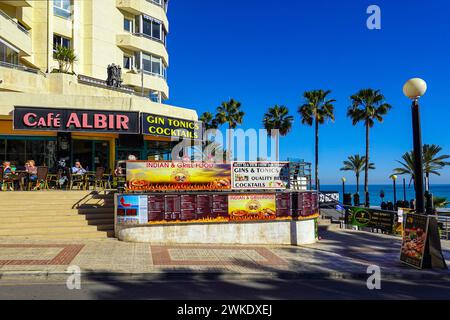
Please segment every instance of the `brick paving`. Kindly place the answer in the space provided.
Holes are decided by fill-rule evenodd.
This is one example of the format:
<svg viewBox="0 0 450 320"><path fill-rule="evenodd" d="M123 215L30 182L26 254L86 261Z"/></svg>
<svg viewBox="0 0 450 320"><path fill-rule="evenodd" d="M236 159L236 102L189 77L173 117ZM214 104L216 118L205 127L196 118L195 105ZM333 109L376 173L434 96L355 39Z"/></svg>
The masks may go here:
<svg viewBox="0 0 450 320"><path fill-rule="evenodd" d="M60 274L66 272L68 266L73 265L79 266L83 272L90 273L143 274L177 274L197 272L208 273L219 273L240 275L285 274L330 276L342 274L351 275L364 275L369 265L379 265L383 273L395 276L429 276L450 277L450 272L446 270L418 271L399 263L400 239L389 236L353 231L341 230L322 233L322 239L316 244L305 246L241 246L199 245L154 245L139 243L125 243L113 239L77 241L58 241L57 245L50 241L40 240L0 238L0 275L27 273L35 273ZM443 242L444 252L448 264L450 265L450 242Z"/></svg>

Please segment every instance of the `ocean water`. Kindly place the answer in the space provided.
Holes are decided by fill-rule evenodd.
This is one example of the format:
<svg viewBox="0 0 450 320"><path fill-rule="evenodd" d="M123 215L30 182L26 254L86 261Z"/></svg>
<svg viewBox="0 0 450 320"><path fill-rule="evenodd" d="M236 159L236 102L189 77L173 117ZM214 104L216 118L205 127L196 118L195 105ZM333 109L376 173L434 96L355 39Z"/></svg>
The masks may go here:
<svg viewBox="0 0 450 320"><path fill-rule="evenodd" d="M384 201L394 201L394 196L393 185L392 184L388 185L369 185L370 205L380 205L382 201L380 197L380 191L383 190L385 195ZM450 200L450 185L431 185L430 190L433 196L444 197ZM341 202L343 198L342 193L342 185L321 185L321 191L338 191L340 194ZM406 199L409 201L415 198L415 193L413 185L409 186L407 182L406 187ZM397 200L404 200L404 195L403 184L401 180L400 183L397 183ZM345 192L353 194L356 193L356 185L345 185ZM362 204L364 201L364 187L362 184L360 187L360 197Z"/></svg>

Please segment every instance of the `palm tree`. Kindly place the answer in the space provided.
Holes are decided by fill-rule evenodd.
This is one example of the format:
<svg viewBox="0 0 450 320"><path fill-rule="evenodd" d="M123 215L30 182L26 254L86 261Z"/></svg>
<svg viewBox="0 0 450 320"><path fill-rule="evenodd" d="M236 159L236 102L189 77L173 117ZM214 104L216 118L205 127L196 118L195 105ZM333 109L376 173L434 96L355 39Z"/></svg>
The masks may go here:
<svg viewBox="0 0 450 320"><path fill-rule="evenodd" d="M276 105L273 107L269 108L267 113L265 113L263 120L263 125L266 130L270 136L274 135L276 146L276 160L279 161L279 136L285 136L291 131L294 118L293 116L289 115L289 111L287 107L283 106ZM274 130L274 132L271 131Z"/></svg>
<svg viewBox="0 0 450 320"><path fill-rule="evenodd" d="M217 123L221 125L226 123L228 126L228 137L227 154L227 158L230 162L232 158L232 134L231 129L235 129L238 124L242 124L245 113L241 109L241 103L231 98L228 102L223 102L217 109L216 119Z"/></svg>
<svg viewBox="0 0 450 320"><path fill-rule="evenodd" d="M351 118L354 126L360 122L364 122L366 133L366 149L365 156L367 163L370 163L369 153L370 147L369 148L370 136L370 130L374 125L376 121L383 122L383 118L391 108L391 105L385 103L385 99L379 90L368 89L364 89L351 96L352 104L348 109L347 116ZM369 176L369 168L367 165L364 170L365 174L364 188L365 192L365 205L369 207L369 192L368 188Z"/></svg>
<svg viewBox="0 0 450 320"><path fill-rule="evenodd" d="M356 178L357 194L359 194L359 190L360 174L362 170L365 170L366 162L366 158L357 154L356 154L352 156L347 157L349 158L343 162L345 166L340 169L342 171L353 171L355 174ZM370 163L369 166L369 170L373 170L376 168L375 167L374 163Z"/></svg>
<svg viewBox="0 0 450 320"><path fill-rule="evenodd" d="M63 73L67 73L69 70L77 60L77 57L72 49L59 45L55 48L55 51L54 56L58 63L59 72Z"/></svg>
<svg viewBox="0 0 450 320"><path fill-rule="evenodd" d="M443 168L447 165L450 165L450 162L446 161L450 156L448 155L443 155L437 156L442 151L442 147L432 144L430 145L426 143L423 147L423 157L424 169L426 180L426 190L429 191L430 184L429 179L430 174L441 175L437 171Z"/></svg>
<svg viewBox="0 0 450 320"><path fill-rule="evenodd" d="M442 151L442 147L432 144L431 145L425 144L423 147L423 170L427 179L427 191L429 191L429 176L433 174L439 176L440 174L438 171L444 168L446 165L450 165L450 162L444 161L450 157L449 155L445 155L437 156ZM395 174L402 175L410 175L410 185L414 178L415 168L414 155L414 151L406 152L402 157L402 161L397 161L401 166L393 170Z"/></svg>
<svg viewBox="0 0 450 320"><path fill-rule="evenodd" d="M325 120L329 120L334 121L334 108L333 103L337 101L333 99L327 99L331 91L317 90L312 90L304 93L305 104L299 107L298 111L302 119L302 123L310 126L315 125L315 181L316 189L319 190L319 125L324 124Z"/></svg>
<svg viewBox="0 0 450 320"><path fill-rule="evenodd" d="M203 124L203 126L205 130L216 129L218 128L218 124L213 114L209 112L204 112L199 119Z"/></svg>
<svg viewBox="0 0 450 320"><path fill-rule="evenodd" d="M433 197L433 201L434 207L439 208L444 208L450 205L450 201L447 198L443 197Z"/></svg>

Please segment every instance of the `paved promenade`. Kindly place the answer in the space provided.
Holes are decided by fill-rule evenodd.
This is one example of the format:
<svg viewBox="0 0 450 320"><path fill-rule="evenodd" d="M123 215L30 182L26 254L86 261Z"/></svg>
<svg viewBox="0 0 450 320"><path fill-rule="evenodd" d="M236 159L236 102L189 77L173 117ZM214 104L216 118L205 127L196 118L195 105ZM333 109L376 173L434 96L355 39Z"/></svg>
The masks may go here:
<svg viewBox="0 0 450 320"><path fill-rule="evenodd" d="M418 271L399 263L400 238L362 232L340 230L320 233L322 238L317 244L299 247L285 246L231 246L209 245L157 245L125 243L112 239L85 241L54 241L0 238L0 281L17 277L40 277L47 278L64 276L69 266L78 266L84 274L92 278L111 277L147 277L151 279L164 279L168 277L183 277L187 275L202 277L260 277L300 279L305 278L325 279L336 278L367 278L366 270L369 265L378 265L381 269L384 279L450 279L450 271L446 270ZM443 242L445 257L450 266L450 242Z"/></svg>

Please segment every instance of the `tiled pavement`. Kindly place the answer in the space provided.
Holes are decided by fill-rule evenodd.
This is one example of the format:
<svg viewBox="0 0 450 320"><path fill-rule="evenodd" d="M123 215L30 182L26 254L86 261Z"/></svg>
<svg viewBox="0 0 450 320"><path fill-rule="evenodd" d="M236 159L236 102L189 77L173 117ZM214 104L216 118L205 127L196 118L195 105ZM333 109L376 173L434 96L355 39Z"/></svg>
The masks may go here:
<svg viewBox="0 0 450 320"><path fill-rule="evenodd" d="M79 266L83 272L91 274L119 274L126 275L141 274L156 275L160 277L176 274L195 273L199 274L252 275L305 277L333 277L364 276L368 265L379 265L384 274L393 277L450 277L449 270L418 271L399 264L400 239L382 235L351 231L332 231L321 234L322 238L317 244L299 247L287 246L231 246L209 245L154 245L134 243L125 243L112 239L73 242L61 241L55 242L40 240L13 240L0 238L0 277L15 274L63 274L71 264ZM450 242L443 242L444 250L447 262L450 266Z"/></svg>

